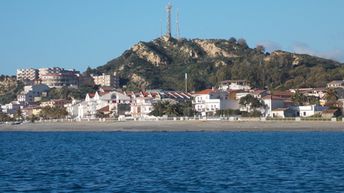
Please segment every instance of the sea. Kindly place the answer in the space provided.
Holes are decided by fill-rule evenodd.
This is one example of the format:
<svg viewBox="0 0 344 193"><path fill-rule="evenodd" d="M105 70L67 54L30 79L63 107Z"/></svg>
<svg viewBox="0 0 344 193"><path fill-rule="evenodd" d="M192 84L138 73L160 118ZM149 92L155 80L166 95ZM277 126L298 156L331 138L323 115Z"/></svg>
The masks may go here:
<svg viewBox="0 0 344 193"><path fill-rule="evenodd" d="M339 132L0 132L0 192L131 192L262 192L344 192L344 132Z"/></svg>

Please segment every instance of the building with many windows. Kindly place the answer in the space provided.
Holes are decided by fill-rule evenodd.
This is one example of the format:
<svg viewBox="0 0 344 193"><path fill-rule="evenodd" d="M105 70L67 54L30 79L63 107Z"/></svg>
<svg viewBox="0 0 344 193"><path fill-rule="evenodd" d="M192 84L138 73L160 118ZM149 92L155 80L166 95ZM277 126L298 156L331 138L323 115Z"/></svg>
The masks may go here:
<svg viewBox="0 0 344 193"><path fill-rule="evenodd" d="M95 85L106 86L112 87L114 88L118 88L119 86L119 82L118 78L116 74L116 72L113 73L115 74L110 74L108 75L103 73L102 75L94 75L92 74L91 76L93 79Z"/></svg>
<svg viewBox="0 0 344 193"><path fill-rule="evenodd" d="M79 71L73 70L75 69L70 70L66 70L63 68L53 67L55 68L40 68L39 71L39 78L42 84L46 84L47 85L51 88L55 87L57 88L66 86L69 87L78 87L79 85L79 79L80 75Z"/></svg>
<svg viewBox="0 0 344 193"><path fill-rule="evenodd" d="M16 74L16 76L17 80L24 81L34 81L38 79L38 76L39 74L37 69L29 68L31 69L17 69Z"/></svg>

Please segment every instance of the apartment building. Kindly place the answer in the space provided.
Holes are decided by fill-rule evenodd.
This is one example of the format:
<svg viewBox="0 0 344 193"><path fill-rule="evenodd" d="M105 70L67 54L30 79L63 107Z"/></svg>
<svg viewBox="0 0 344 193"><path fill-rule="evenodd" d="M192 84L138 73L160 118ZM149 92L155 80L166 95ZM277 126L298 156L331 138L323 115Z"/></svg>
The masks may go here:
<svg viewBox="0 0 344 193"><path fill-rule="evenodd" d="M93 79L95 85L106 86L112 87L114 88L118 88L119 86L119 80L117 75L116 72L112 74L104 74L104 73L101 75L94 75L92 74L91 76Z"/></svg>

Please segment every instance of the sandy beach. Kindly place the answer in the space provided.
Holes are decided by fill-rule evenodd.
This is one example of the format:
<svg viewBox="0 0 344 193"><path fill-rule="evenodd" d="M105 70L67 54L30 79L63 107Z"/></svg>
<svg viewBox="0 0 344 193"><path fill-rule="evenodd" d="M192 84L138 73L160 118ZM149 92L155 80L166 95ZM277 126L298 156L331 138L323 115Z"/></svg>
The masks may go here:
<svg viewBox="0 0 344 193"><path fill-rule="evenodd" d="M122 131L131 131L135 132L146 131L224 131L344 131L344 122L332 122L310 121L304 121L298 122L292 121L288 122L276 121L268 121L264 122L260 121L237 121L233 122L229 121L126 121L124 122L67 122L37 123L29 123L18 125L6 125L4 124L0 125L0 131L28 131L37 132L41 131L45 132L52 131Z"/></svg>

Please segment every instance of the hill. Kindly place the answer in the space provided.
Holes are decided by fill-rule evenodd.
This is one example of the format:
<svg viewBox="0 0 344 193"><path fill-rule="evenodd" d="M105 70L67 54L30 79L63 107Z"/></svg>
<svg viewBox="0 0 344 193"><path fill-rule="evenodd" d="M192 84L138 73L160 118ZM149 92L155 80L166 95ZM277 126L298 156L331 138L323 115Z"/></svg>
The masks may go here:
<svg viewBox="0 0 344 193"><path fill-rule="evenodd" d="M11 102L11 101L16 99L17 95L22 91L24 86L23 83L20 82L16 80L16 77L12 76L7 76L1 75L0 78L0 104L5 104Z"/></svg>
<svg viewBox="0 0 344 193"><path fill-rule="evenodd" d="M189 81L187 86L193 90L198 90L214 86L220 81L228 79L246 79L250 81L252 85L260 88L267 87L271 89L278 89L306 87L324 87L328 81L344 78L344 64L335 61L308 55L291 53L284 51L275 51L271 53L265 52L264 47L249 48L245 40L232 38L227 40L223 39L178 39L162 37L149 42L139 42L126 51L120 56L110 61L106 64L95 69L88 69L87 73L108 73L116 71L120 78L121 85L126 85L128 89L152 89L159 88L175 90L180 90L184 88L184 73L188 73Z"/></svg>

